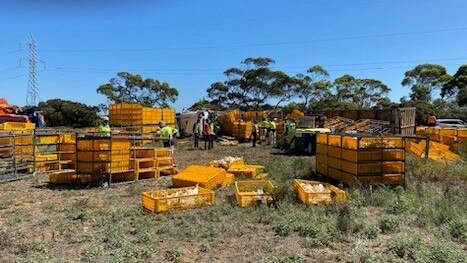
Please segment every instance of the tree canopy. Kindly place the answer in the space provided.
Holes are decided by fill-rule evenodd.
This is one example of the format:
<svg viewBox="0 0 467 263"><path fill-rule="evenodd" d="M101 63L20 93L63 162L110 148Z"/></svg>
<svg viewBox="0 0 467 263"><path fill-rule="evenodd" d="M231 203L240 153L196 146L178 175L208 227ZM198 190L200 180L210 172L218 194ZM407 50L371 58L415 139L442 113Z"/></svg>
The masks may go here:
<svg viewBox="0 0 467 263"><path fill-rule="evenodd" d="M462 65L458 70L447 82L443 85L441 95L443 98L447 96L456 96L456 100L459 106L463 106L467 105L467 65Z"/></svg>
<svg viewBox="0 0 467 263"><path fill-rule="evenodd" d="M309 68L306 74L297 74L294 78L295 84L295 88L294 93L300 98L304 99L304 107L307 108L311 103L315 103L324 99L330 95L330 91L331 83L326 79L329 77L329 73L324 68L319 65L316 65Z"/></svg>
<svg viewBox="0 0 467 263"><path fill-rule="evenodd" d="M64 126L78 128L95 126L100 119L98 115L99 109L98 107L88 106L82 103L65 100L58 99L54 99L44 102L40 102L38 106L43 113L48 127Z"/></svg>
<svg viewBox="0 0 467 263"><path fill-rule="evenodd" d="M376 106L384 99L386 98L390 90L385 84L378 80L370 79L358 79L350 75L345 75L335 79L333 84L338 101L343 102L351 103L355 104L359 108L368 108Z"/></svg>
<svg viewBox="0 0 467 263"><path fill-rule="evenodd" d="M258 58L247 58L241 62L242 67L236 67L228 69L224 73L227 79L223 82L217 82L212 84L207 90L209 99L214 103L219 105L223 108L236 107L243 109L259 109L268 104L269 100L276 99L278 103L289 100L293 95L291 91L294 84L294 80L282 71L275 71L271 69L271 65L275 63L273 59L260 57Z"/></svg>
<svg viewBox="0 0 467 263"><path fill-rule="evenodd" d="M411 87L411 92L410 96L411 100L416 101L432 101L432 94L435 89L440 89L446 81L447 81L451 78L447 73L446 68L440 65L432 64L422 64L417 66L413 69L406 72L402 84L404 86Z"/></svg>
<svg viewBox="0 0 467 263"><path fill-rule="evenodd" d="M109 83L104 84L98 87L97 92L100 94L105 95L110 102L115 103L138 103L147 106L167 106L169 102L174 103L178 96L178 90L165 82L161 82L158 80L150 78L144 79L139 75L134 75L127 72L119 72L115 78L110 79Z"/></svg>

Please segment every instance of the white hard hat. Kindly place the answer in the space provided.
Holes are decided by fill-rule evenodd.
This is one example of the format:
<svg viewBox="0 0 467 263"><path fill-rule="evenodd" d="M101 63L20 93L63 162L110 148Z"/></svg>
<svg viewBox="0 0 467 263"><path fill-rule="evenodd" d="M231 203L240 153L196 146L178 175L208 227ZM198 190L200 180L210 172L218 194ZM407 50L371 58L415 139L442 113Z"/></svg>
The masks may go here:
<svg viewBox="0 0 467 263"><path fill-rule="evenodd" d="M108 116L104 116L101 118L105 121L109 121L109 117Z"/></svg>

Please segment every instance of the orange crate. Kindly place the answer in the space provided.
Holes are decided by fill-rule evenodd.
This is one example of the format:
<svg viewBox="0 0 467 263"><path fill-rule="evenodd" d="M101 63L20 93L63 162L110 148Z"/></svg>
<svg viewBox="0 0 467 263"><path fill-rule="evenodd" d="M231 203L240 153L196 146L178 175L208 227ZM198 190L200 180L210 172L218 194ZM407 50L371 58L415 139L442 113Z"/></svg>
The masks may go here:
<svg viewBox="0 0 467 263"><path fill-rule="evenodd" d="M233 174L237 177L244 177L253 178L264 177L265 167L260 165L235 165L237 166L233 166L227 170L227 172Z"/></svg>
<svg viewBox="0 0 467 263"><path fill-rule="evenodd" d="M214 204L215 200L215 194L213 191L199 187L195 186L193 187L187 187L153 191L145 192L142 193L142 205L148 210L152 212L165 212L172 209L186 209L193 208L201 206L208 204Z"/></svg>
<svg viewBox="0 0 467 263"><path fill-rule="evenodd" d="M228 186L234 182L235 176L234 174L227 173L226 175L226 179L222 182L221 187L225 187Z"/></svg>
<svg viewBox="0 0 467 263"><path fill-rule="evenodd" d="M318 133L316 136L316 140L317 144L326 145L327 145L327 140L328 134L324 133Z"/></svg>
<svg viewBox="0 0 467 263"><path fill-rule="evenodd" d="M328 142L327 144L331 146L334 146L341 147L342 143L341 145L341 136L339 135L328 135Z"/></svg>
<svg viewBox="0 0 467 263"><path fill-rule="evenodd" d="M329 167L328 168L328 172L327 176L328 176L332 178L337 180L341 180L342 174L342 172L340 170Z"/></svg>
<svg viewBox="0 0 467 263"><path fill-rule="evenodd" d="M316 154L316 164L327 165L328 161L328 159L326 155L318 154Z"/></svg>
<svg viewBox="0 0 467 263"><path fill-rule="evenodd" d="M331 157L327 157L327 163L328 167L330 167L336 169L341 169L341 159Z"/></svg>
<svg viewBox="0 0 467 263"><path fill-rule="evenodd" d="M339 159L341 158L342 148L334 146L328 146L327 151L327 156L330 157L339 158Z"/></svg>
<svg viewBox="0 0 467 263"><path fill-rule="evenodd" d="M351 162L347 161L342 161L342 171L355 175L364 174L370 174L381 173L382 166L381 162L360 163Z"/></svg>
<svg viewBox="0 0 467 263"><path fill-rule="evenodd" d="M253 206L259 204L269 204L274 202L274 198L275 188L271 182L267 180L256 180L252 181L235 181L235 195L238 205L242 207Z"/></svg>
<svg viewBox="0 0 467 263"><path fill-rule="evenodd" d="M329 204L334 202L345 201L346 198L345 191L342 190L332 185L325 183L314 181L302 180L298 179L294 179L294 183L293 184L294 188L298 195L301 201L306 204ZM304 185L310 185L315 186L320 184L323 185L327 191L319 192L309 192L305 189Z"/></svg>
<svg viewBox="0 0 467 263"><path fill-rule="evenodd" d="M316 163L316 173L318 173L324 175L328 175L328 170L327 170L328 168L326 164L324 164Z"/></svg>
<svg viewBox="0 0 467 263"><path fill-rule="evenodd" d="M316 153L318 154L322 154L326 155L328 150L328 146L324 144L317 144L316 147Z"/></svg>
<svg viewBox="0 0 467 263"><path fill-rule="evenodd" d="M384 175L380 175L358 176L356 177L359 183L363 184L361 185L379 184L400 185L405 183L404 176L403 174L382 174Z"/></svg>
<svg viewBox="0 0 467 263"><path fill-rule="evenodd" d="M226 177L226 172L224 169L198 165L192 165L176 175L172 176L172 183L174 187L183 187L194 186L198 185L204 188L209 189L213 189L222 184Z"/></svg>

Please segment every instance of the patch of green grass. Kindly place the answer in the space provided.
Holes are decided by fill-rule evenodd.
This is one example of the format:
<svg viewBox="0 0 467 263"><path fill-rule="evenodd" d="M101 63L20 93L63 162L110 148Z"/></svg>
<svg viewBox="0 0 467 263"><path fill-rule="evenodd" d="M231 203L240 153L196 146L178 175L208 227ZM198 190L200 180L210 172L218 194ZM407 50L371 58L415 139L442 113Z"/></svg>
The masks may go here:
<svg viewBox="0 0 467 263"><path fill-rule="evenodd" d="M397 216L393 215L383 215L380 219L379 224L380 228L383 233L389 233L394 232L400 228L401 224L401 218Z"/></svg>

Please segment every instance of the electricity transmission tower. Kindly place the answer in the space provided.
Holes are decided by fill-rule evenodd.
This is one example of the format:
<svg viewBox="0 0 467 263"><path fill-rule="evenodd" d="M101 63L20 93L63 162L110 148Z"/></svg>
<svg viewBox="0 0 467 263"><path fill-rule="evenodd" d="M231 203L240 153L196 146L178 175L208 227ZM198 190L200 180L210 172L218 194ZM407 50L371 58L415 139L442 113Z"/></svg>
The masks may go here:
<svg viewBox="0 0 467 263"><path fill-rule="evenodd" d="M39 98L39 89L37 79L37 62L38 62L36 50L36 41L33 35L31 34L30 33L30 38L28 42L29 52L29 75L28 88L27 93L26 104L30 106L36 106L38 102Z"/></svg>

